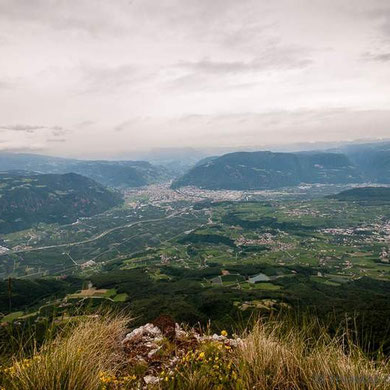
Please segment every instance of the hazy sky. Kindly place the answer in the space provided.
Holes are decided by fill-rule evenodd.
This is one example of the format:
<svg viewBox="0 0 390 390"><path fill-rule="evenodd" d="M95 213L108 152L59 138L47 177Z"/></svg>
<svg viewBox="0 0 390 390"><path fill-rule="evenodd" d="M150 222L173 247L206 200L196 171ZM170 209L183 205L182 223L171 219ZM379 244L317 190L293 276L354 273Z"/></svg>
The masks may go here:
<svg viewBox="0 0 390 390"><path fill-rule="evenodd" d="M89 0L0 0L0 150L29 151L62 155L106 157L134 150L171 146L243 146L390 137L390 0Z"/></svg>

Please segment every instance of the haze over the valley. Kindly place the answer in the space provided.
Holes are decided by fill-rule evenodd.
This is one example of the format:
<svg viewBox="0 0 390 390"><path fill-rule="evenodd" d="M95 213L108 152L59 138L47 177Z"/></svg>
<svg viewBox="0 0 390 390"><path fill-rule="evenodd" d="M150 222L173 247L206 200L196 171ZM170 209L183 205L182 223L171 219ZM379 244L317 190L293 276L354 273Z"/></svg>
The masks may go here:
<svg viewBox="0 0 390 390"><path fill-rule="evenodd" d="M0 151L18 151L88 158L113 158L156 147L231 148L251 148L261 146L390 138L390 4L388 0L239 0L117 0L113 1L99 0L0 0Z"/></svg>

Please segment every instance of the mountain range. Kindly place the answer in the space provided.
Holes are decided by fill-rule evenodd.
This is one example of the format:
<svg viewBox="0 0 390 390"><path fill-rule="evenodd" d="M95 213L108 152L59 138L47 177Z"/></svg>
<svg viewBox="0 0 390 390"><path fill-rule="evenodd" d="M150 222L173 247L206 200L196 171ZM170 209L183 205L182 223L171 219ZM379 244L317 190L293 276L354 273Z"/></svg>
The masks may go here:
<svg viewBox="0 0 390 390"><path fill-rule="evenodd" d="M376 183L390 183L390 143L376 143L375 144L355 145L327 151L320 151L293 153L272 152L268 151L229 153L219 157L209 157L202 160L185 174L175 180L172 184L173 189L185 186L194 186L207 189L251 190L273 189L288 186L294 186L302 183L339 184L371 182Z"/></svg>
<svg viewBox="0 0 390 390"><path fill-rule="evenodd" d="M79 160L31 154L0 152L0 171L23 170L44 174L49 173L61 174L73 172L90 178L106 186L126 188L127 187L138 187L154 183L168 180L172 177L169 170L161 166L157 166L145 161L135 161Z"/></svg>
<svg viewBox="0 0 390 390"><path fill-rule="evenodd" d="M267 151L262 152L244 152L230 153L214 159L210 159L192 169L173 183L173 188L184 186L195 186L210 189L250 190L255 189L270 189L298 185L302 183L337 183L354 182L358 183L362 181L360 172L345 155L334 153L275 153Z"/></svg>
<svg viewBox="0 0 390 390"><path fill-rule="evenodd" d="M81 160L20 153L0 152L0 171L20 170L44 174L62 174L72 172L88 177L103 185L116 188L129 188L164 182L174 179L172 187L193 186L208 189L231 189L235 190L262 189L271 189L298 185L302 183L342 184L370 182L375 183L390 183L390 142L377 142L364 144L346 144L326 150L298 152L244 151L228 153L220 156L206 156L191 149L177 151L165 150L153 155L157 162L122 160L118 161L98 160Z"/></svg>

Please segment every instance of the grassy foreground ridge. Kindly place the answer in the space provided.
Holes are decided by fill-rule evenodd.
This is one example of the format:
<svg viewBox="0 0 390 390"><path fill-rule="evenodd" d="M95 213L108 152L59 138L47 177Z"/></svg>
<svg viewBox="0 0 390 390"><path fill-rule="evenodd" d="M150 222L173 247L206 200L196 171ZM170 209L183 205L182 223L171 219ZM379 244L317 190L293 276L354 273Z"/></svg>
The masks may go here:
<svg viewBox="0 0 390 390"><path fill-rule="evenodd" d="M293 389L326 390L388 389L390 385L390 363L379 355L369 358L352 341L351 333L347 331L330 337L325 328L314 321L308 321L298 326L287 320L276 319L260 320L238 336L229 336L225 330L218 335L179 327L172 328L168 320L157 325L148 324L128 334L131 320L124 315L96 315L68 323L54 338L49 338L42 346L34 348L32 352L22 348L19 353L3 364L0 377L1 389L12 390L94 390L145 389L232 389L289 390Z"/></svg>

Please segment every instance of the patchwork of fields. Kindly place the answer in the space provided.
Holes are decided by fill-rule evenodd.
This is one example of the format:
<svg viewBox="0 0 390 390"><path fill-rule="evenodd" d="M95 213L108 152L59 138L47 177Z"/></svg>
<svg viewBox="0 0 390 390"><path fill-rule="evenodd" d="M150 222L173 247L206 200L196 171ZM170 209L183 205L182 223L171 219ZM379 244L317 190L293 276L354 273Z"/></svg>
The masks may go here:
<svg viewBox="0 0 390 390"><path fill-rule="evenodd" d="M127 193L125 204L93 217L80 219L70 225L52 225L40 224L30 229L3 236L0 266L3 277L18 276L20 283L39 276L43 280L51 280L50 290L35 286L34 300L17 300L19 284L14 285L14 302L10 313L20 319L32 312L38 321L54 310L61 318L104 305L127 308L141 324L162 312L169 313L179 321L207 323L212 318L214 326L224 323L235 324L250 317L253 311L267 313L294 309L316 311L319 316L327 317L331 314L340 322L346 311L362 318L373 333L382 334L390 316L390 250L390 204L335 200L317 196L318 189L304 193L299 188L294 196L294 191L233 194L229 192L177 191L160 188L158 192L144 189ZM4 312L9 311L7 289L4 283L0 304ZM382 322L367 320L374 311ZM87 281L91 288L84 288Z"/></svg>

